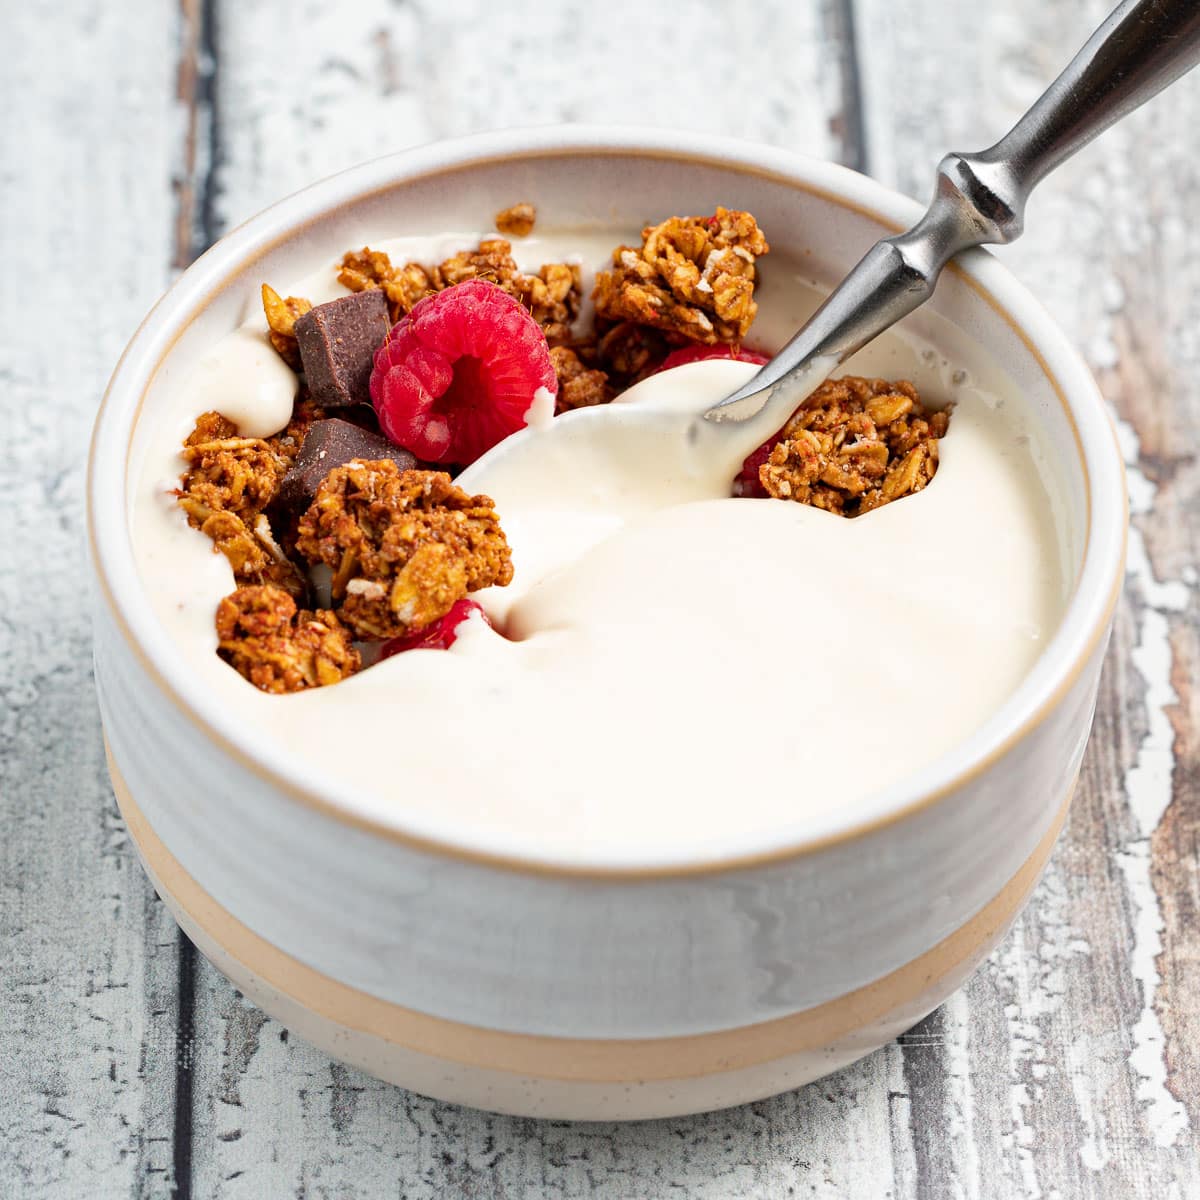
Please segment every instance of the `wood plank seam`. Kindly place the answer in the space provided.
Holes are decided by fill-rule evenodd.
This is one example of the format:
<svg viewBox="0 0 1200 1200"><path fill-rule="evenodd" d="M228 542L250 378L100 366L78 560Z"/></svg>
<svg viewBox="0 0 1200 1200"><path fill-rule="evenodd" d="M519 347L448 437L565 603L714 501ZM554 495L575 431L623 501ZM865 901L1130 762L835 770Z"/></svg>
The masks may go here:
<svg viewBox="0 0 1200 1200"><path fill-rule="evenodd" d="M221 160L221 124L217 93L218 79L217 0L180 0L180 30L177 96L185 115L181 170L175 182L176 208L174 264L177 269L185 268L220 236L216 216L217 174ZM193 1189L192 1153L194 1136L195 1064L196 949L180 929L177 948L178 1023L176 1037L172 1162L173 1166L172 1195L181 1200L190 1200Z"/></svg>
<svg viewBox="0 0 1200 1200"><path fill-rule="evenodd" d="M842 164L863 173L869 173L870 163L866 123L864 118L862 82L854 0L825 0L824 25L827 38L837 52L840 81L840 111L831 115L830 124L839 148L838 158Z"/></svg>

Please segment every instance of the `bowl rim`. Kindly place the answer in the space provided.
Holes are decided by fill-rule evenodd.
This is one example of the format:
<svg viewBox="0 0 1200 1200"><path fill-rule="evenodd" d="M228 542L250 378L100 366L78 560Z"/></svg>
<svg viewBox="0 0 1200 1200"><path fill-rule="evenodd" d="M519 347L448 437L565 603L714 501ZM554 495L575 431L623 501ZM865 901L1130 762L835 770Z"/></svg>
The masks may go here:
<svg viewBox="0 0 1200 1200"><path fill-rule="evenodd" d="M1113 424L1094 380L1080 355L1039 302L988 251L970 250L948 268L1014 329L1045 373L1073 427L1084 476L1088 512L1080 572L1058 628L1021 684L984 725L926 767L824 819L792 822L727 843L720 853L639 853L634 846L606 854L545 852L502 834L462 831L453 822L400 811L388 822L362 810L351 790L309 768L300 770L227 720L216 698L189 678L182 655L159 623L141 586L132 540L127 501L129 450L147 391L162 361L193 319L224 287L269 251L342 206L422 179L462 172L498 161L586 155L691 162L768 179L818 197L898 231L912 223L922 212L919 204L846 167L756 143L694 132L646 127L567 125L505 130L434 142L359 164L310 185L259 212L224 236L182 273L144 318L119 359L99 407L89 448L87 468L87 539L97 594L128 648L166 699L208 740L285 796L346 824L433 855L529 873L604 878L657 877L721 872L800 857L857 839L930 807L994 765L1057 707L1106 637L1123 578L1127 522L1124 464Z"/></svg>

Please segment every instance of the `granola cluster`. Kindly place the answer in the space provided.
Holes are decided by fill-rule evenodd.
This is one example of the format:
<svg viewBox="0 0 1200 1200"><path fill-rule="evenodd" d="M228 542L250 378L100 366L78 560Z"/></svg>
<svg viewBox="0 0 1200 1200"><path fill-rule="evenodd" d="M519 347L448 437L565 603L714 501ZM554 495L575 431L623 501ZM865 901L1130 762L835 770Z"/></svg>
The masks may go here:
<svg viewBox="0 0 1200 1200"><path fill-rule="evenodd" d="M674 217L643 230L641 248L621 246L613 254L613 269L598 273L594 295L597 317L614 323L625 321L658 330L675 339L710 344L739 342L747 333L758 309L754 297L757 259L770 249L752 214L718 207L712 217Z"/></svg>
<svg viewBox="0 0 1200 1200"><path fill-rule="evenodd" d="M220 655L264 692L288 692L335 682L361 669L362 662L353 640L372 641L406 634L436 622L471 591L512 581L511 554L490 498L463 493L444 472L400 469L393 460L356 461L330 471L292 534L293 551L311 566L322 564L331 568L333 609L313 612L296 608L310 593L306 574L277 544L266 513L249 508L208 510L185 488L178 497L192 524L213 538L215 548L228 557L240 587L221 602L217 616ZM201 421L207 431L227 432L228 422L220 425L208 413ZM260 441L227 437L224 441ZM208 513L200 522L194 513Z"/></svg>
<svg viewBox="0 0 1200 1200"><path fill-rule="evenodd" d="M287 429L270 439L240 438L235 425L216 411L203 414L181 449L189 465L175 494L191 525L206 534L229 562L239 588L222 602L217 615L220 655L264 692L288 692L335 682L361 669L362 659L352 640L377 640L411 632L437 621L470 591L512 580L510 551L489 498L463 493L443 472L403 469L392 460L356 461L328 471L308 509L296 520L279 500L282 480L296 461L313 422L324 420L320 409L301 396ZM306 568L319 564L333 568L332 611L299 609L312 592Z"/></svg>
<svg viewBox="0 0 1200 1200"><path fill-rule="evenodd" d="M411 310L420 299L436 290L431 275L418 263L413 262L394 268L387 253L364 247L358 251L349 251L342 257L337 280L354 293L382 287L388 302L390 315L393 322Z"/></svg>
<svg viewBox="0 0 1200 1200"><path fill-rule="evenodd" d="M225 511L250 520L265 508L273 496L285 465L265 439L239 437L236 425L216 411L210 411L200 416L193 431L184 442L182 454L190 465L183 478L181 504L189 514L199 519L213 511Z"/></svg>
<svg viewBox="0 0 1200 1200"><path fill-rule="evenodd" d="M476 248L463 251L428 269L415 261L396 268L386 253L366 247L343 256L338 281L354 292L383 287L394 322L410 310L420 299L468 279L481 278L495 283L519 301L541 326L551 346L563 344L571 339L571 324L579 313L582 295L582 278L579 266L565 263L544 264L535 276L521 272L511 254L511 243L503 238L483 239Z"/></svg>
<svg viewBox="0 0 1200 1200"><path fill-rule="evenodd" d="M240 438L236 426L216 411L199 416L194 430L184 442L182 453L189 465L175 494L191 525L206 534L229 562L238 583L275 584L296 598L304 597L307 586L303 576L288 559L274 537L266 511L276 495L297 441L293 424L272 439ZM300 408L301 423L308 415Z"/></svg>
<svg viewBox="0 0 1200 1200"><path fill-rule="evenodd" d="M219 655L258 688L269 693L285 693L339 682L361 668L361 659L348 631L333 612L298 610L290 594L273 585L242 587L220 601L216 616Z"/></svg>
<svg viewBox="0 0 1200 1200"><path fill-rule="evenodd" d="M536 221L536 209L531 203L523 202L499 211L494 218L495 227L501 233L509 236L526 237L532 232Z"/></svg>
<svg viewBox="0 0 1200 1200"><path fill-rule="evenodd" d="M322 563L332 569L332 598L342 620L362 639L379 639L402 635L436 621L469 592L493 585L504 586L512 580L511 554L490 497L470 495L456 486L444 471L401 471L393 461L353 462L329 472L300 523L297 549L312 563Z"/></svg>
<svg viewBox="0 0 1200 1200"><path fill-rule="evenodd" d="M827 381L813 392L785 426L758 475L762 486L771 497L797 501L845 516L856 516L923 489L937 472L939 439L946 434L949 418L947 411L927 411L912 383L850 377Z"/></svg>
<svg viewBox="0 0 1200 1200"><path fill-rule="evenodd" d="M616 393L606 372L586 365L581 359L578 352L566 346L558 346L550 349L550 358L555 370L558 383L556 413L610 402Z"/></svg>

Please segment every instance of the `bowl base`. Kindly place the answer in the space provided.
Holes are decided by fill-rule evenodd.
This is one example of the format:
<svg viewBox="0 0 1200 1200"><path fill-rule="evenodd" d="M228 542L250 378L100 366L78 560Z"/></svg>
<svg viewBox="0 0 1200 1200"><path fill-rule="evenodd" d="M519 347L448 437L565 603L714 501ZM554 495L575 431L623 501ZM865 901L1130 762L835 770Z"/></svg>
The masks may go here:
<svg viewBox="0 0 1200 1200"><path fill-rule="evenodd" d="M249 1000L304 1040L336 1059L386 1081L436 1099L508 1115L566 1120L616 1121L661 1118L712 1111L770 1097L816 1080L878 1049L921 1020L961 985L1006 933L1042 874L1066 815L1069 798L1028 860L986 908L930 951L879 981L819 1008L849 1014L851 1025L824 1039L812 1037L814 1010L762 1025L697 1037L645 1041L647 1067L658 1077L638 1079L636 1068L580 1078L596 1060L596 1042L530 1037L460 1026L464 1061L429 1052L413 1044L413 1028L450 1025L350 990L265 942L223 908L182 868L145 819L110 760L118 802L146 874L192 944ZM719 1060L702 1070L684 1068L663 1078L663 1045L693 1046L710 1038L758 1046L751 1062L721 1070ZM474 1045L497 1046L504 1065L481 1063ZM535 1047L537 1068L525 1074L518 1067L523 1046ZM612 1062L628 1057L631 1042L613 1042ZM334 1015L330 999L348 996L359 999ZM406 1029L405 1041L389 1034L389 1024Z"/></svg>

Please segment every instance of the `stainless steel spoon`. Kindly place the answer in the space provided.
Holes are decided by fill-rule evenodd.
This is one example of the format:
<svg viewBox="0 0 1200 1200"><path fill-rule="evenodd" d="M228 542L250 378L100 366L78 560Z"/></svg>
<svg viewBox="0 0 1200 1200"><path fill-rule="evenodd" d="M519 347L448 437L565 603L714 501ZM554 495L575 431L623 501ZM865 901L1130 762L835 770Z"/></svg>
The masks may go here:
<svg viewBox="0 0 1200 1200"><path fill-rule="evenodd" d="M1200 0L1125 0L1105 21L1046 92L997 144L977 154L949 153L938 166L935 195L923 218L908 232L877 242L784 349L742 387L703 414L711 422L740 422L762 415L762 425L782 426L808 394L846 358L932 297L941 269L958 253L971 246L1014 241L1023 231L1024 206L1033 187L1068 157L1200 62Z"/></svg>

